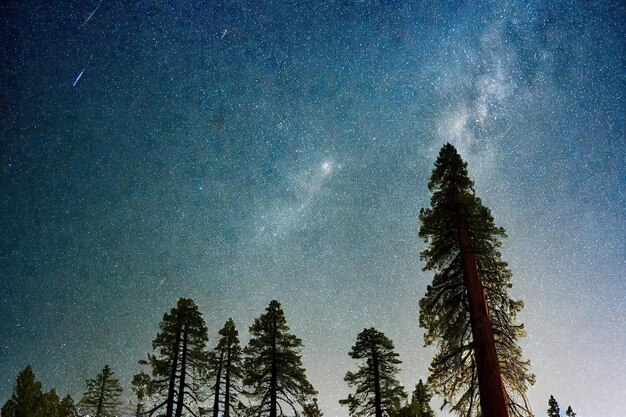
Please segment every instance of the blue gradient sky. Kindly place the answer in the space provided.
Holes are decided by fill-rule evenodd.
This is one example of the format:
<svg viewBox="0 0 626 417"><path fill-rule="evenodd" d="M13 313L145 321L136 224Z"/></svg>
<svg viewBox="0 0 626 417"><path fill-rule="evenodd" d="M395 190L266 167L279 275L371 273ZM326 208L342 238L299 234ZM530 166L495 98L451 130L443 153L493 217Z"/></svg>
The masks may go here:
<svg viewBox="0 0 626 417"><path fill-rule="evenodd" d="M103 1L86 24L98 1L9 1L0 4L0 403L10 395L16 373L31 363L45 387L80 397L85 381L108 362L126 387L154 337L163 314L182 296L193 296L207 320L212 342L226 319L233 316L245 343L248 327L274 297L282 303L293 332L305 341L304 361L326 417L347 416L337 401L349 393L342 376L355 366L347 353L363 327L375 326L394 341L403 361L401 379L410 390L426 373L433 350L424 348L417 316L419 300L432 276L421 271L418 211L428 203L427 181L440 146L450 140L468 162L479 195L509 235L502 251L514 274L512 294L526 302L521 318L530 336L522 342L538 381L528 392L537 415L544 414L551 393L565 409L569 403L580 416L619 417L626 408L625 115L625 14L619 2L540 1L471 3L438 1Z"/></svg>

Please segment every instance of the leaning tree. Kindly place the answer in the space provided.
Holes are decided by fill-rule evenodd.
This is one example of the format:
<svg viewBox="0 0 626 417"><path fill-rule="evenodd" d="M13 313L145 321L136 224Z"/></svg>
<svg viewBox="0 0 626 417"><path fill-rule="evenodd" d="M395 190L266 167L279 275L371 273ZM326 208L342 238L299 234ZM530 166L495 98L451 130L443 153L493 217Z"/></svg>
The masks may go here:
<svg viewBox="0 0 626 417"><path fill-rule="evenodd" d="M357 340L349 353L350 357L359 361L359 368L357 372L348 372L344 378L348 385L356 387L356 393L348 395L348 398L339 401L341 405L348 405L350 417L367 417L371 416L380 417L393 415L400 409L402 400L406 398L406 393L396 377L399 370L397 365L401 363L396 352L392 341L381 332L372 327L364 330L357 336Z"/></svg>
<svg viewBox="0 0 626 417"><path fill-rule="evenodd" d="M297 417L301 415L302 409L309 410L316 391L307 379L302 363L300 352L303 346L301 339L289 333L289 328L283 311L279 302L273 299L265 311L249 328L252 337L244 350L244 384L248 389L247 393L254 403L250 410L250 415L259 417L264 416L275 417L285 415L284 406Z"/></svg>
<svg viewBox="0 0 626 417"><path fill-rule="evenodd" d="M199 398L202 381L201 376L207 365L206 345L208 340L208 332L204 320L195 303L190 299L180 298L175 306L170 312L165 314L160 325L160 330L153 342L154 353L148 355L148 360L139 363L151 365L152 375L150 382L150 390L157 399L156 404L145 413L150 416L158 412L165 417L180 417L185 413L189 413L195 416L199 413L191 407L203 399Z"/></svg>
<svg viewBox="0 0 626 417"><path fill-rule="evenodd" d="M425 264L424 270L435 272L432 284L420 302L420 324L425 330L425 345L437 344L438 351L431 363L429 385L452 406L452 410L460 415L477 415L481 409L483 417L501 417L511 415L532 415L526 396L526 389L534 383L534 376L528 371L529 361L522 359L522 351L517 342L525 333L522 325L515 321L524 303L509 298L508 291L511 287L511 273L500 254L501 240L505 235L504 229L496 226L491 212L475 194L473 181L469 177L466 164L451 144L445 144L439 153L428 187L432 194L430 208L423 208L420 212L421 227L418 234L427 242L427 247L420 255Z"/></svg>

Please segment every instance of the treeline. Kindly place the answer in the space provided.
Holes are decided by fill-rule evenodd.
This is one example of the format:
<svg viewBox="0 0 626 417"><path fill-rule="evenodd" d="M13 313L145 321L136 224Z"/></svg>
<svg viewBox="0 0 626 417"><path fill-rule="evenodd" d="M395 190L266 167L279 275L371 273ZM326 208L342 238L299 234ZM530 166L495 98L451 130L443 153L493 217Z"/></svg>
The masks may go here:
<svg viewBox="0 0 626 417"><path fill-rule="evenodd" d="M251 338L247 346L241 348L238 331L232 318L225 322L214 348L208 349L208 329L194 300L181 298L175 307L165 314L159 326L159 331L152 343L153 352L138 362L148 368L134 376L131 383L134 400L125 407L121 400L123 389L108 364L96 377L86 381L86 390L78 404L68 395L61 401L54 390L44 393L30 365L18 375L14 392L2 409L2 417L111 417L131 413L137 417L162 416L171 417L194 416L230 417L283 416L322 417L315 389L308 380L301 360L302 340L291 333L280 303L274 300L249 328ZM339 403L348 406L352 416L435 417L430 405L432 394L420 379L409 401L404 389L396 378L400 362L392 341L376 329L368 328L360 333L349 355L358 361L358 371L346 373L345 381L357 390Z"/></svg>
<svg viewBox="0 0 626 417"><path fill-rule="evenodd" d="M491 212L477 196L465 162L450 143L441 148L427 186L431 194L430 207L421 209L419 235L427 245L421 253L425 271L432 271L433 279L419 303L419 324L425 330L424 342L437 348L430 365L427 385L419 381L410 402L406 402L407 395L396 379L399 361L392 342L384 334L372 328L361 331L349 355L358 361L358 371L346 373L345 381L356 390L340 403L348 407L351 417L421 417L433 415L428 404L432 394L442 396L443 407L460 416L475 417L534 417L526 393L535 379L517 341L525 335L524 326L516 320L524 302L509 297L513 275L499 252L506 234L503 228L497 226ZM233 320L226 322L215 347L209 351L207 329L194 301L181 298L177 305L165 315L153 344L153 352L140 362L148 368L133 378L132 389L136 397L134 415L176 417L182 416L271 417L291 415L310 417L321 417L314 388L308 381L301 360L302 341L290 333L280 304L274 300L250 328L251 340L243 349ZM97 377L87 382L87 391L77 406L78 410L93 417L108 417L115 414L121 389L111 370L106 366ZM15 395L2 409L2 417L30 417L38 414L19 414L21 395L32 395L20 387L20 378L29 379L32 369L19 377ZM61 402L53 391L43 394L39 386L34 404ZM550 404L550 417L559 415ZM33 405L33 413L43 406Z"/></svg>

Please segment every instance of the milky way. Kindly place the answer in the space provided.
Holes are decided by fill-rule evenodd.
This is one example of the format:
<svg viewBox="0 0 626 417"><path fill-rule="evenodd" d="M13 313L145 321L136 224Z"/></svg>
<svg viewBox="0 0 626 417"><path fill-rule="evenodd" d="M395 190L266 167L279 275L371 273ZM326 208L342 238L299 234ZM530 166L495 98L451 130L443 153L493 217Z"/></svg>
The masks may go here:
<svg viewBox="0 0 626 417"><path fill-rule="evenodd" d="M403 2L385 1L87 1L58 2L4 1L0 7L0 214L0 403L10 395L16 373L30 363L45 386L80 398L85 382L108 362L126 387L149 348L163 314L182 296L194 297L209 325L211 343L227 318L233 317L245 343L248 327L273 298L281 301L292 331L304 340L303 360L327 417L348 416L337 402L349 392L342 376L356 364L346 355L362 328L374 326L393 340L403 361L401 380L410 391L426 373L434 350L424 348L417 313L419 300L433 276L421 271L418 212L430 202L426 184L440 146L450 140L467 161L478 193L508 234L502 251L513 272L513 296L526 302L521 316L529 335L522 343L538 382L528 393L536 414L544 414L550 394L583 416L618 417L626 408L625 151L625 14L620 2L536 1L466 4L442 1Z"/></svg>

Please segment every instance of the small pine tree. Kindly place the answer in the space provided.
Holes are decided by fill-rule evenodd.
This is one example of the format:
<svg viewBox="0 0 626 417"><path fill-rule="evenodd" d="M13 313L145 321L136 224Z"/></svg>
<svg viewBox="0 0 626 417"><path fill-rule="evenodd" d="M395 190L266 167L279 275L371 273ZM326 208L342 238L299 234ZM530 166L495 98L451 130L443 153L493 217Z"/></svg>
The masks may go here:
<svg viewBox="0 0 626 417"><path fill-rule="evenodd" d="M1 412L1 417L34 417L41 403L43 395L41 384L36 378L31 366L29 365L17 375L15 388L11 397L3 406Z"/></svg>
<svg viewBox="0 0 626 417"><path fill-rule="evenodd" d="M560 417L560 410L557 402L553 396L551 395L549 400L548 403L549 407L547 411L547 415L550 417Z"/></svg>
<svg viewBox="0 0 626 417"><path fill-rule="evenodd" d="M59 407L59 417L78 417L78 412L75 404L73 399L70 395L66 395L61 401Z"/></svg>
<svg viewBox="0 0 626 417"><path fill-rule="evenodd" d="M302 412L303 417L321 417L324 415L323 414L319 407L317 398L313 398L312 400L308 402L303 405L303 414Z"/></svg>
<svg viewBox="0 0 626 417"><path fill-rule="evenodd" d="M406 397L406 393L396 378L399 369L397 365L402 362L398 359L398 354L394 352L393 342L382 333L373 328L365 329L357 336L357 340L349 354L354 359L361 361L358 372L348 372L344 378L349 386L356 386L356 394L349 394L348 399L340 400L339 404L348 406L350 416L359 417L371 416L382 417L398 411L401 407L401 400Z"/></svg>
<svg viewBox="0 0 626 417"><path fill-rule="evenodd" d="M122 389L119 383L119 380L113 377L114 373L107 364L94 379L86 380L87 389L82 398L79 405L81 410L95 417L112 417L116 416L121 405L119 399L122 393Z"/></svg>
<svg viewBox="0 0 626 417"><path fill-rule="evenodd" d="M151 377L143 371L139 373L134 375L131 382L132 390L135 394L137 399L135 414L136 417L140 417L145 411L145 407L147 399L150 395Z"/></svg>
<svg viewBox="0 0 626 417"><path fill-rule="evenodd" d="M568 406L568 409L566 411L566 415L569 417L576 417L576 414L571 407L572 406Z"/></svg>
<svg viewBox="0 0 626 417"><path fill-rule="evenodd" d="M432 409L430 405L430 401L432 397L432 392L431 394L428 386L423 383L420 378L412 394L412 399L411 404L415 411L415 417L435 417L434 411Z"/></svg>
<svg viewBox="0 0 626 417"><path fill-rule="evenodd" d="M243 377L241 352L242 353L237 330L233 319L228 319L223 327L219 332L221 337L216 346L209 356L209 379L213 381L212 387L212 391L214 399L213 406L213 417L218 417L220 407L223 411L223 417L230 417L232 411L237 415L241 410L239 396L242 391L240 383Z"/></svg>
<svg viewBox="0 0 626 417"><path fill-rule="evenodd" d="M273 299L265 311L249 328L252 337L244 350L245 357L244 362L244 385L250 388L248 395L254 402L249 415L277 417L280 410L280 415L285 415L283 406L290 408L296 416L300 414L297 409L304 406L311 401L313 396L317 393L306 377L301 358L302 340L289 333L289 328L283 311L279 302Z"/></svg>

